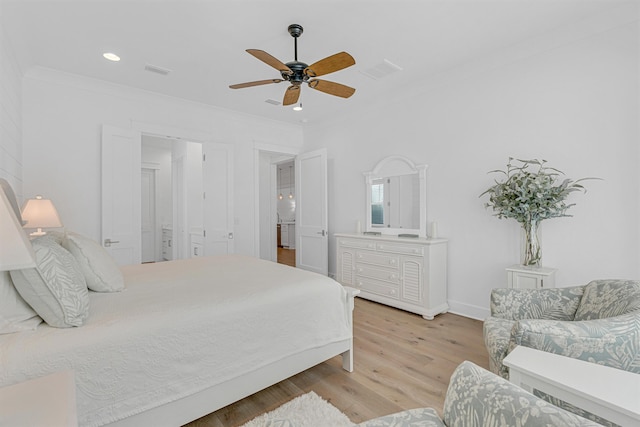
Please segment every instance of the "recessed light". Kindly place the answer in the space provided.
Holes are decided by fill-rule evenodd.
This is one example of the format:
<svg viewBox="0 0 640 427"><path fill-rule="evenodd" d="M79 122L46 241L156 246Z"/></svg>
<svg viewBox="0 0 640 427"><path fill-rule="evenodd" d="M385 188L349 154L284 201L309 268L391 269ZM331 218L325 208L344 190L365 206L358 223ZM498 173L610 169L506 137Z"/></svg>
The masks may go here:
<svg viewBox="0 0 640 427"><path fill-rule="evenodd" d="M113 61L115 62L120 61L120 57L117 55L113 53L108 52L103 54L103 57L107 59L108 60Z"/></svg>

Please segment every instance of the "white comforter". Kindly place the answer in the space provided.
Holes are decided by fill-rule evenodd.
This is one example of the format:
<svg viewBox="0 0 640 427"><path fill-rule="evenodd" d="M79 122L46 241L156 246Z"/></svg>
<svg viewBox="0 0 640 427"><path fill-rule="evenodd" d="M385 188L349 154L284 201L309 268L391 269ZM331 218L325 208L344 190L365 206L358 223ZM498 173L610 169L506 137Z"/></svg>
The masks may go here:
<svg viewBox="0 0 640 427"><path fill-rule="evenodd" d="M79 424L84 425L102 425L183 397L293 354L330 343L349 339L351 332L345 291L337 282L316 274L249 257L230 255L123 267L127 289L119 293L91 293L90 317L85 325L79 328L59 329L42 324L36 331L0 335L0 387L66 369L75 370Z"/></svg>

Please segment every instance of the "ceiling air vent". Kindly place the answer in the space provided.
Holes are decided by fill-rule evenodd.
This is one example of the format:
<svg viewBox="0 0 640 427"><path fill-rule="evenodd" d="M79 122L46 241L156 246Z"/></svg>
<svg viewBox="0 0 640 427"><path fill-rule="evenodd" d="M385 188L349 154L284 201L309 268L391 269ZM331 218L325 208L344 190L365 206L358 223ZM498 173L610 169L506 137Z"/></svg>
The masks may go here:
<svg viewBox="0 0 640 427"><path fill-rule="evenodd" d="M276 100L271 99L267 99L266 101L265 99L265 102L273 105L281 105L281 102L280 102Z"/></svg>
<svg viewBox="0 0 640 427"><path fill-rule="evenodd" d="M170 70L165 68L150 64L146 64L145 66L145 70L151 72L166 76L167 75L172 71Z"/></svg>
<svg viewBox="0 0 640 427"><path fill-rule="evenodd" d="M384 59L382 63L375 65L375 66L365 70L361 70L361 73L375 80L377 80L399 71L402 71L403 69L397 65L385 59Z"/></svg>

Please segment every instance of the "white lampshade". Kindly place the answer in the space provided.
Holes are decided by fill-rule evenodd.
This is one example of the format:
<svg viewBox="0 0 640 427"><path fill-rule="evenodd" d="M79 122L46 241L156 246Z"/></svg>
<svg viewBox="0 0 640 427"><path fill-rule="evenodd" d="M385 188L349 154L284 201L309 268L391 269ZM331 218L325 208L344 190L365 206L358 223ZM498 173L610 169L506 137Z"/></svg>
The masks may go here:
<svg viewBox="0 0 640 427"><path fill-rule="evenodd" d="M31 268L35 266L35 256L31 244L16 215L7 197L0 188L0 242L0 271L16 270L18 269Z"/></svg>
<svg viewBox="0 0 640 427"><path fill-rule="evenodd" d="M37 232L31 233L32 236L42 235L47 233L42 231L42 228L53 228L62 227L62 223L56 209L51 200L42 198L39 194L35 199L28 199L24 204L22 208L22 217L26 222L23 228L37 228Z"/></svg>

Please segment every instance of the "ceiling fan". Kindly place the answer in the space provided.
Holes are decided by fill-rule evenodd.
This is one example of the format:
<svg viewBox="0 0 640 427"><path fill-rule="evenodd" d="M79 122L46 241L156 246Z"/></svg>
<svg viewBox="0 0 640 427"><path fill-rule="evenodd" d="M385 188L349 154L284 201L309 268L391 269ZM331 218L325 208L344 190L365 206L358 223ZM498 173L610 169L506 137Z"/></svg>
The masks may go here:
<svg viewBox="0 0 640 427"><path fill-rule="evenodd" d="M288 32L294 39L294 61L283 63L266 52L258 49L246 49L248 53L279 71L282 79L269 79L230 85L231 89L237 89L286 81L291 84L284 93L283 106L296 104L300 95L300 87L302 83L307 83L310 88L332 95L347 98L354 94L355 89L342 84L315 78L317 77L338 71L355 64L354 58L346 52L342 52L335 54L309 65L297 59L297 38L303 33L303 27L297 24L293 24L288 26Z"/></svg>

